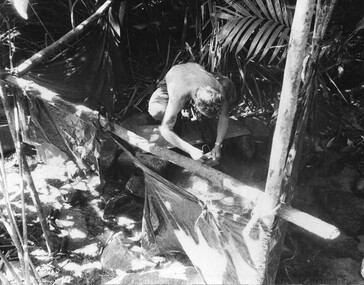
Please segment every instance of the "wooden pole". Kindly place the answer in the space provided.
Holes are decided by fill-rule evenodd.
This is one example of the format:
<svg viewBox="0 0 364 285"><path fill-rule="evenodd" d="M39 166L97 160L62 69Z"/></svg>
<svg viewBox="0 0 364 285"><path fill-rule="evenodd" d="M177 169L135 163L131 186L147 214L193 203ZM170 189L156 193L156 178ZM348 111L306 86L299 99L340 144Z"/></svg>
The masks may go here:
<svg viewBox="0 0 364 285"><path fill-rule="evenodd" d="M50 232L48 228L44 214L39 197L34 185L33 179L32 179L28 164L24 156L24 154L21 150L20 155L22 156L20 160L21 164L19 167L24 169L25 173L24 174L24 178L30 188L31 192L31 196L38 213L41 226L43 231L47 249L49 254L51 254L51 246L50 248L51 243ZM0 99L2 100L5 112L9 125L14 143L15 145L17 135L14 127L15 123L15 118L11 111L11 105L9 97L7 95L5 87L2 81L0 79ZM21 144L20 148L24 147Z"/></svg>
<svg viewBox="0 0 364 285"><path fill-rule="evenodd" d="M283 187L283 192L285 196L284 202L290 204L293 198L294 190L296 185L302 152L304 138L306 134L306 130L307 122L317 88L317 84L316 69L317 63L321 49L321 45L327 29L327 26L333 12L337 0L327 1L318 0L316 6L315 21L310 54L309 58L306 62L305 70L303 77L304 86L302 86L302 90L306 89L305 94L305 102L298 121L294 139L287 158L285 169L285 175ZM279 220L275 228L280 229L273 232L272 237L278 242L270 252L268 259L268 267L265 274L272 279L266 281L271 283L275 278L282 252L282 248L286 231L288 226L283 220ZM305 218L303 215L299 220L309 223L313 225L314 223L310 222L310 218Z"/></svg>
<svg viewBox="0 0 364 285"><path fill-rule="evenodd" d="M306 55L306 50L312 18L314 4L314 0L298 0L296 4L296 8L292 25L285 70L276 126L273 138L267 181L265 191L267 199L264 204L262 211L268 213L272 211L279 202L281 191L282 182L284 175L284 169L287 157L289 144L291 139L293 122L295 117L297 105L297 100L299 92L301 80L301 74L303 66L303 60ZM274 221L274 216L263 214L265 222L270 228Z"/></svg>
<svg viewBox="0 0 364 285"><path fill-rule="evenodd" d="M51 233L47 224L47 223L40 199L32 177L30 169L25 157L23 153L22 164L23 169L24 167L24 178L26 183L30 190L32 200L38 214L39 221L42 229L48 253L50 255L52 254L52 250L56 250L56 246L54 242L52 242Z"/></svg>
<svg viewBox="0 0 364 285"><path fill-rule="evenodd" d="M95 13L81 23L58 40L52 44L35 54L30 58L21 64L16 68L14 72L16 76L21 77L25 75L29 71L38 64L44 61L48 57L53 55L64 47L80 35L94 23L98 19L106 12L113 2L113 0L106 0L104 4L100 6Z"/></svg>
<svg viewBox="0 0 364 285"><path fill-rule="evenodd" d="M285 170L289 147L293 133L292 129L297 107L297 101L301 83L301 75L303 68L303 60L307 54L306 52L315 1L313 0L298 0L296 4L295 14L293 19L285 69L284 74L282 90L277 119L272 145L272 149L269 166L264 199L261 199L259 203L253 211L253 215L246 228L245 236L249 239L249 231L254 227L258 220L263 221L268 230L272 231L276 216L281 214L275 210L280 203L282 192L283 181L285 177ZM260 258L260 262L257 266L260 275L255 283L262 284L264 283L269 284L274 282L275 272L270 271L269 258L275 244L284 239L285 230L281 233L279 227L276 230L265 237L260 238L262 256Z"/></svg>
<svg viewBox="0 0 364 285"><path fill-rule="evenodd" d="M1 161L0 159L1 164L0 171L0 191L3 192L5 204L8 216L10 227L7 229L17 250L21 264L24 264L23 251L21 236L20 232L17 226L13 211L12 210L8 193L6 178L4 159L4 154L0 140L0 153ZM0 97L3 103L4 108L6 116L7 116L12 112L8 109L10 105L7 97L6 91L5 84L0 80ZM16 138L13 137L14 143ZM13 129L14 133L16 131ZM12 134L13 136L13 131Z"/></svg>
<svg viewBox="0 0 364 285"><path fill-rule="evenodd" d="M312 216L308 214L293 208L287 205L283 204L282 203L282 207L278 211L278 216L283 219L289 221L293 220L296 225L302 228L310 227L310 233L317 234L323 238L331 240L339 236L340 233L338 229L332 225L327 223ZM306 224L310 226L306 226Z"/></svg>

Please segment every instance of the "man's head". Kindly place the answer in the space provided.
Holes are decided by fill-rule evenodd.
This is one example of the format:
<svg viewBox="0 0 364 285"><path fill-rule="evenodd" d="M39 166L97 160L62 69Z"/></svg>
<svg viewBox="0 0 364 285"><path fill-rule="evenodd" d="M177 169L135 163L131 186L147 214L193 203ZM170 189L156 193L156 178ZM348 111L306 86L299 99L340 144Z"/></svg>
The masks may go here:
<svg viewBox="0 0 364 285"><path fill-rule="evenodd" d="M193 101L194 101L194 105L198 112L205 116L209 118L213 118L217 117L220 113L222 109L223 103L223 98L221 93L217 90L209 86L202 86L204 87L199 87L196 92Z"/></svg>

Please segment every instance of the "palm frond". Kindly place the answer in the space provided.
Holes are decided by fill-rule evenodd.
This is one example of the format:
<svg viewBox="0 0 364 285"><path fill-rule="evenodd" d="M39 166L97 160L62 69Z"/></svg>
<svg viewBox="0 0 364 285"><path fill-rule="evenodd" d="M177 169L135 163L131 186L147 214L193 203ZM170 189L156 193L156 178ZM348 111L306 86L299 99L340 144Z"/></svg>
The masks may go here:
<svg viewBox="0 0 364 285"><path fill-rule="evenodd" d="M241 39L236 48L236 53L239 53L240 51L245 45L253 34L257 27L261 24L262 24L263 20L264 19L257 19L255 22L254 20L252 24L249 28L244 34Z"/></svg>
<svg viewBox="0 0 364 285"><path fill-rule="evenodd" d="M274 60L282 48L284 48L284 42L286 47L288 45L289 35L288 37L289 30L287 29L283 29L282 33L277 29L273 35L272 33L271 43L275 42L279 34L279 36L277 44L277 48L275 48L273 53L268 63L269 64ZM284 57L285 58L286 52L287 54L287 49L284 49L283 55L282 56L279 61L280 63ZM266 46L270 46L272 45L268 45Z"/></svg>
<svg viewBox="0 0 364 285"><path fill-rule="evenodd" d="M267 7L270 12L271 16L274 20L275 22L279 22L277 15L276 15L274 3L270 0L267 0Z"/></svg>
<svg viewBox="0 0 364 285"><path fill-rule="evenodd" d="M280 61L285 53L281 51L286 47L290 30L290 17L285 4L277 0L266 0L268 1L259 0L255 1L251 0L236 1L232 0L224 0L226 4L224 7L216 6L215 16L224 22L219 32L218 37L220 44L230 52L234 51L236 55L242 51L246 51L245 58L251 61L260 61L268 55L270 55L269 63L276 59Z"/></svg>
<svg viewBox="0 0 364 285"><path fill-rule="evenodd" d="M248 52L247 58L249 58L251 54L252 54L254 50L255 52L252 57L253 59L262 49L262 48L269 37L274 30L277 24L271 21L267 21L261 28L252 41Z"/></svg>
<svg viewBox="0 0 364 285"><path fill-rule="evenodd" d="M274 11L276 12L279 22L284 23L284 19L283 14L281 7L280 2L279 0L274 0Z"/></svg>

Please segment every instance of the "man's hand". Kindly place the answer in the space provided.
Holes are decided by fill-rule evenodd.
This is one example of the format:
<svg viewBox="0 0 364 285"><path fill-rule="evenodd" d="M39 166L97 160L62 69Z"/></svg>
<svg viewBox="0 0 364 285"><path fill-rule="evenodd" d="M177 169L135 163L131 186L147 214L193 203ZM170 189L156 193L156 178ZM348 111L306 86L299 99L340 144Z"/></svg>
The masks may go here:
<svg viewBox="0 0 364 285"><path fill-rule="evenodd" d="M189 152L189 153L192 158L192 159L197 160L198 160L202 159L204 155L202 150L200 150L196 148L193 149L193 150Z"/></svg>
<svg viewBox="0 0 364 285"><path fill-rule="evenodd" d="M218 160L221 156L221 144L215 144L214 148L212 149L211 154L213 160Z"/></svg>

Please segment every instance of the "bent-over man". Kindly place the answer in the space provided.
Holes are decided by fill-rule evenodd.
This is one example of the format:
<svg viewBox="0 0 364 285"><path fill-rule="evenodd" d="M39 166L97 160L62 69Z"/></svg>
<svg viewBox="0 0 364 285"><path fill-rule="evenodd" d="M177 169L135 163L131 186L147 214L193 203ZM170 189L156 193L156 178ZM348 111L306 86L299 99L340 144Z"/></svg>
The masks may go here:
<svg viewBox="0 0 364 285"><path fill-rule="evenodd" d="M155 119L162 122L159 128L161 134L169 143L186 152L195 160L203 159L204 156L203 151L193 146L182 139L173 131L179 113L190 100L197 112L210 119L218 118L217 129L217 133L214 147L211 152L213 161L217 159L221 156L221 147L228 127L229 117L229 105L235 97L235 87L232 81L226 77L216 73L209 73L200 65L196 63L186 63L173 66L167 73L163 81L160 82L157 89L150 98L148 112Z"/></svg>

